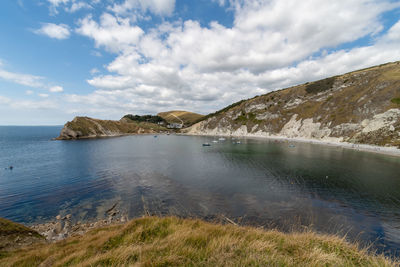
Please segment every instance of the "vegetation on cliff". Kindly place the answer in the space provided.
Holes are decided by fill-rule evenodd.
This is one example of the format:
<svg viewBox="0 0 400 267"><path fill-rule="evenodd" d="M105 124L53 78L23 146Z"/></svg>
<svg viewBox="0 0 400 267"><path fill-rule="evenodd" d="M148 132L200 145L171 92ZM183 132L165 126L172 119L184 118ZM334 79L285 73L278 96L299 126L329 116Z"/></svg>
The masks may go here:
<svg viewBox="0 0 400 267"><path fill-rule="evenodd" d="M166 124L167 123L166 120L161 117L157 115L156 116L152 115L142 115L144 116L128 114L121 119L126 119L137 122L146 122L158 124L158 123L162 123Z"/></svg>
<svg viewBox="0 0 400 267"><path fill-rule="evenodd" d="M104 120L100 120L87 117L75 117L72 121L65 124L61 132L59 137L57 139L61 140L89 138L115 136L134 134L157 133L167 129L162 126L158 125L154 123L146 122L139 122L130 120L122 119L120 121Z"/></svg>
<svg viewBox="0 0 400 267"><path fill-rule="evenodd" d="M384 146L400 146L400 62L394 62L357 71L276 91L249 99L240 101L200 119L188 132L194 134L249 135L253 134L261 136L284 136L290 138L325 139Z"/></svg>
<svg viewBox="0 0 400 267"><path fill-rule="evenodd" d="M0 219L0 259L6 255L7 255L7 251L17 248L35 243L40 243L44 242L44 238L39 234L31 229L17 223L1 218Z"/></svg>
<svg viewBox="0 0 400 267"><path fill-rule="evenodd" d="M145 266L394 266L398 263L379 255L375 255L360 249L355 245L335 236L317 234L310 232L287 234L273 230L267 231L255 228L213 224L197 220L180 219L175 217L160 218L156 217L148 217L133 220L123 225L118 225L95 229L82 236L73 237L53 244L40 244L27 248L0 255L0 266L126 266L130 265Z"/></svg>

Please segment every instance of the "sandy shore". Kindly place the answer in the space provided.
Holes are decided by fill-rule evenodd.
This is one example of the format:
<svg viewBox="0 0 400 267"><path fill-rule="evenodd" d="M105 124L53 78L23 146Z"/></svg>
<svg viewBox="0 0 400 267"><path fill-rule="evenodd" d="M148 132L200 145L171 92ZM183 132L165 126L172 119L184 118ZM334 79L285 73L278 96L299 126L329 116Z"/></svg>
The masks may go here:
<svg viewBox="0 0 400 267"><path fill-rule="evenodd" d="M324 140L301 138L290 138L282 136L274 136L252 135L219 135L197 134L185 134L187 133L181 135L204 136L227 137L242 138L246 138L263 139L283 141L291 142L306 143L322 145L334 147L338 147L342 148L381 154L393 156L400 157L400 149L393 147L385 147L373 145L365 144L355 144L346 142L342 142L334 140Z"/></svg>

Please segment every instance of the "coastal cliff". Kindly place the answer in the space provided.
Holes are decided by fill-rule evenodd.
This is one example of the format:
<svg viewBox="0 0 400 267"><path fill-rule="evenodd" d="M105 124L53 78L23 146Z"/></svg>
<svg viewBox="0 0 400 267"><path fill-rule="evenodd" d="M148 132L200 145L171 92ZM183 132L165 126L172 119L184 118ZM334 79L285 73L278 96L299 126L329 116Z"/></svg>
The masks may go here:
<svg viewBox="0 0 400 267"><path fill-rule="evenodd" d="M119 121L107 120L103 120L95 119L87 117L75 117L71 122L67 122L64 126L60 133L60 136L55 139L60 140L83 139L90 138L107 137L129 135L134 134L138 134L157 133L167 129L154 123L142 122L138 122L130 120L124 117Z"/></svg>
<svg viewBox="0 0 400 267"><path fill-rule="evenodd" d="M246 100L240 101L212 114L208 115L202 120L185 130L185 134L200 135L221 135L289 138L352 143L376 145L381 146L400 147L400 62L394 62L353 72L273 92Z"/></svg>

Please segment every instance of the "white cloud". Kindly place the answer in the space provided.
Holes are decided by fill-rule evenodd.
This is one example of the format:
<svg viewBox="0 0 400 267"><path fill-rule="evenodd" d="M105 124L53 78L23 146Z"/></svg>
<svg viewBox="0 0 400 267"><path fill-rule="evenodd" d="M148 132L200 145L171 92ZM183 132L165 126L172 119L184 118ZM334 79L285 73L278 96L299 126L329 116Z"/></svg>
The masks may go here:
<svg viewBox="0 0 400 267"><path fill-rule="evenodd" d="M217 5L224 6L225 6L225 2L227 1L223 0L212 0L212 2L215 2L219 4Z"/></svg>
<svg viewBox="0 0 400 267"><path fill-rule="evenodd" d="M0 104L7 104L11 102L11 99L8 98L0 95Z"/></svg>
<svg viewBox="0 0 400 267"><path fill-rule="evenodd" d="M68 26L64 24L59 24L59 25L51 23L44 23L41 28L34 31L37 34L45 35L51 38L62 40L62 39L66 39L70 37L70 31Z"/></svg>
<svg viewBox="0 0 400 267"><path fill-rule="evenodd" d="M57 93L62 92L64 91L63 87L59 86L54 86L50 88L49 91L53 93Z"/></svg>
<svg viewBox="0 0 400 267"><path fill-rule="evenodd" d="M57 9L60 5L64 4L64 5L68 3L70 1L68 0L46 0L48 1L50 5L49 7L50 15L54 15L58 14L58 10Z"/></svg>
<svg viewBox="0 0 400 267"><path fill-rule="evenodd" d="M0 68L0 78L5 80L11 82L31 87L42 87L44 86L42 82L43 78L43 77L28 74L24 74L6 71L6 70Z"/></svg>
<svg viewBox="0 0 400 267"><path fill-rule="evenodd" d="M79 21L80 26L76 31L80 34L87 36L95 40L96 47L104 46L107 50L114 52L123 51L121 50L127 49L131 46L137 44L141 35L144 33L140 27L131 25L129 18L122 19L122 18L112 16L111 14L105 13L100 17L100 24L94 21L91 16L89 16Z"/></svg>
<svg viewBox="0 0 400 267"><path fill-rule="evenodd" d="M92 7L92 6L85 2L81 1L79 2L73 2L70 7L66 7L65 10L68 12L73 13L79 10L84 9L91 9Z"/></svg>
<svg viewBox="0 0 400 267"><path fill-rule="evenodd" d="M44 93L40 93L37 95L43 98L45 98L49 97L49 95Z"/></svg>
<svg viewBox="0 0 400 267"><path fill-rule="evenodd" d="M149 11L157 15L165 16L169 16L173 13L175 6L175 0L126 0L121 4L115 4L109 9L119 15L125 15L138 10L145 13L145 12Z"/></svg>
<svg viewBox="0 0 400 267"><path fill-rule="evenodd" d="M175 22L171 23L165 22L155 28L145 31L133 24L128 14L124 16L122 11L114 10L120 15L104 14L97 23L91 16L81 20L77 32L94 40L96 45L116 54L116 58L107 66L108 74L95 76L88 80L89 84L98 89L87 96L69 95L66 99L72 103L88 104L85 108L99 111L103 105L116 113L139 111L150 112L181 108L202 112L210 112L236 101L273 90L389 61L394 61L400 59L400 23L393 26L386 34L382 34L383 26L379 18L386 11L396 8L400 4L393 4L388 1L354 0L321 3L315 0L304 1L251 0L247 1L229 1L235 13L234 26L229 28L215 22L204 28L196 21ZM370 45L346 50L334 50L339 45L347 43L372 35Z"/></svg>
<svg viewBox="0 0 400 267"><path fill-rule="evenodd" d="M90 72L93 76L94 75L100 72L97 68L94 68L90 70Z"/></svg>
<svg viewBox="0 0 400 267"><path fill-rule="evenodd" d="M44 77L28 74L19 73L15 72L11 72L7 70L6 71L0 59L0 79L17 84L18 84L34 88L38 88L48 90L51 92L62 92L63 88L60 86L49 86ZM24 92L28 95L32 95L34 92L31 90L27 90Z"/></svg>

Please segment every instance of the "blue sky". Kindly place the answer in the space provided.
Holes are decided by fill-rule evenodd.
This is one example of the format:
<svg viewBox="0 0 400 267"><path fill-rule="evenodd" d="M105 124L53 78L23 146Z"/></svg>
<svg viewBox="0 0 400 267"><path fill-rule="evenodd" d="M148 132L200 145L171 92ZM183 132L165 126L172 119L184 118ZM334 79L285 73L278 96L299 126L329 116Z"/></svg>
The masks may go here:
<svg viewBox="0 0 400 267"><path fill-rule="evenodd" d="M310 0L299 1L291 0L201 0L195 1L169 0L2 0L0 6L0 125L60 125L78 115L109 119L118 119L127 113L140 114L155 113L168 110L187 110L207 114L239 100L289 86L357 69L387 62L400 60L400 1L370 0L340 0L336 1Z"/></svg>

